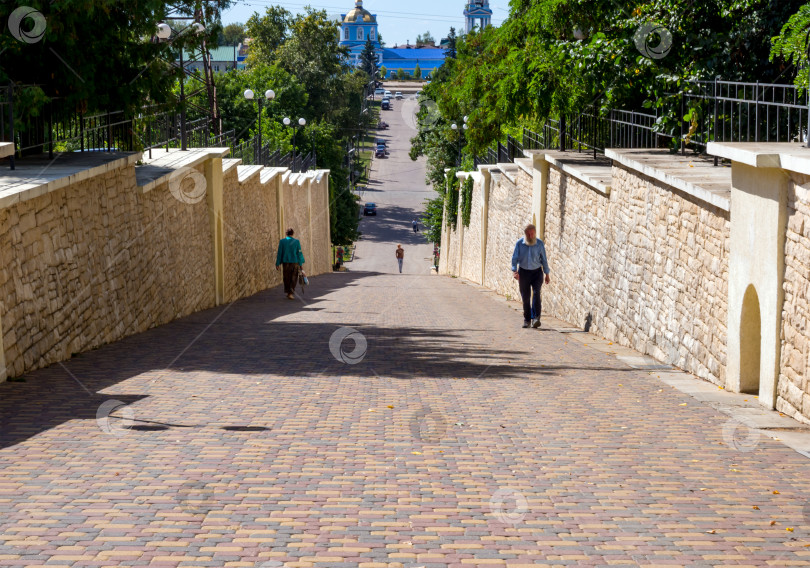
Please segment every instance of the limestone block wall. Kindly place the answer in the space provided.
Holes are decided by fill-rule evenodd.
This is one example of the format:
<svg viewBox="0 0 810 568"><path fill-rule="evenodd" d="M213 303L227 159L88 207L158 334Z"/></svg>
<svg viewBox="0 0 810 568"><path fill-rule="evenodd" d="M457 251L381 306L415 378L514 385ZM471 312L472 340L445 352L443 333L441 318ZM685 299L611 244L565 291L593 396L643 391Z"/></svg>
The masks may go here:
<svg viewBox="0 0 810 568"><path fill-rule="evenodd" d="M301 186L298 181L261 183L259 174L240 184L235 167L226 171L222 182L222 234L216 250L211 205L204 199L179 199L176 195L194 192L181 186L205 178L213 163L209 160L193 167L200 175L184 174L180 189L169 187L172 177L145 192L137 183L134 160L122 159L107 171L0 209L0 319L6 376L13 377L69 358L73 355L217 305L216 254L224 256L223 301L232 301L278 284L281 278L274 270L276 248L281 231L277 198L279 189L285 194L284 215L297 230L307 253L309 275L330 271L328 172L307 173L309 181ZM310 232L310 219L323 219ZM282 172L276 178L291 178Z"/></svg>
<svg viewBox="0 0 810 568"><path fill-rule="evenodd" d="M552 284L543 288L544 312L652 356L721 385L725 379L728 298L728 259L730 224L728 213L631 169L614 165L610 197L551 165L546 193L545 238L552 274ZM523 167L504 173L492 172L487 222L485 286L513 299L519 299L519 291L509 269L514 245L528 221L540 222L531 213L535 175ZM447 274L459 275L455 258L473 258L480 250L480 241L470 237L472 223L464 237L464 251L457 251L450 232ZM461 275L475 281L467 267L462 265Z"/></svg>
<svg viewBox="0 0 810 568"><path fill-rule="evenodd" d="M215 305L213 253L208 207L205 202L183 203L171 195L167 182L145 194L136 187L134 166L129 165L0 210L0 249L4 258L0 271L3 341L8 376L13 376L69 358L74 353L83 351Z"/></svg>
<svg viewBox="0 0 810 568"><path fill-rule="evenodd" d="M784 306L782 316L782 343L780 373L778 382L776 407L779 411L810 424L810 380L807 375L810 358L810 191L810 177L794 174L788 188L788 218L785 248Z"/></svg>
<svg viewBox="0 0 810 568"><path fill-rule="evenodd" d="M313 240L312 258L308 259L307 275L316 275L330 272L332 268L330 216L329 211L329 205L330 199L328 181L328 172L322 171L313 177L310 188L311 194L311 224L310 233Z"/></svg>
<svg viewBox="0 0 810 568"><path fill-rule="evenodd" d="M460 267L462 262L462 250L461 245L463 228L459 214L455 228L449 222L448 224L446 215L445 219L447 242L442 245L442 260L445 264L444 274L458 276Z"/></svg>
<svg viewBox="0 0 810 568"><path fill-rule="evenodd" d="M464 228L464 241L469 243L469 247L465 244L462 251L461 276L478 284L482 284L482 256L478 245L481 241L481 235L483 220L483 193L482 180L478 175L478 179L474 181L471 202L471 210L469 226ZM463 218L459 213L459 222Z"/></svg>
<svg viewBox="0 0 810 568"><path fill-rule="evenodd" d="M728 281L729 217L727 212L698 201L640 173L614 165L612 193L607 197L555 168L551 167L546 222L546 243L553 273L552 284L545 289L544 304L553 315L580 327L590 324L591 331L718 384L725 384Z"/></svg>
<svg viewBox="0 0 810 568"><path fill-rule="evenodd" d="M224 175L223 202L225 222L223 228L225 259L225 302L231 302L282 283L282 276L275 268L277 245L282 234L278 218L278 198L279 176L267 183L262 183L261 176L257 173L240 184L237 175L237 168L231 168Z"/></svg>
<svg viewBox="0 0 810 568"><path fill-rule="evenodd" d="M523 235L523 227L531 221L532 179L523 169L514 172L514 181L502 173L493 173L490 190L486 261L486 271L484 285L500 294L512 298L519 298L519 289L510 269L515 243Z"/></svg>

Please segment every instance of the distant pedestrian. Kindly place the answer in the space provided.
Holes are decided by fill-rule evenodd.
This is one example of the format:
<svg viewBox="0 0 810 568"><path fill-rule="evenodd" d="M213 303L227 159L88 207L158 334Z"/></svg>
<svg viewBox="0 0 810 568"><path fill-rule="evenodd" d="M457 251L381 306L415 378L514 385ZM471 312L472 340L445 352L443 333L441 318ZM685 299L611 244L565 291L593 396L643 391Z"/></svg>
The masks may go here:
<svg viewBox="0 0 810 568"><path fill-rule="evenodd" d="M399 273L402 273L404 258L404 250L401 244L397 246L395 253L398 264L399 269Z"/></svg>
<svg viewBox="0 0 810 568"><path fill-rule="evenodd" d="M523 328L531 327L538 328L541 324L540 320L542 308L541 295L541 289L544 279L546 284L550 284L549 267L545 247L542 240L537 239L536 228L533 224L528 224L523 232L525 236L516 243L512 259L512 270L514 278L518 280L523 304L524 321Z"/></svg>
<svg viewBox="0 0 810 568"><path fill-rule="evenodd" d="M299 279L299 273L303 275L303 266L305 262L304 256L302 252L300 241L294 238L294 231L291 227L286 233L287 236L279 242L276 263L276 270L283 269L284 292L289 300L293 300L296 285Z"/></svg>
<svg viewBox="0 0 810 568"><path fill-rule="evenodd" d="M415 218L412 222L413 229L414 233L417 233L419 230L419 224L417 220Z"/></svg>

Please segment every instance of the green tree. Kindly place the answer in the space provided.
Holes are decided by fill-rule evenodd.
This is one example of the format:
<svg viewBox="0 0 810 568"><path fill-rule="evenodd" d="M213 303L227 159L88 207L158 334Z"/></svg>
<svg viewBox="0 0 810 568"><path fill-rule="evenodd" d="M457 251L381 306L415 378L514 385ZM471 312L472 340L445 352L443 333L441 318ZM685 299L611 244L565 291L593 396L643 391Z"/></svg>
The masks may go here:
<svg viewBox="0 0 810 568"><path fill-rule="evenodd" d="M422 34L417 35L416 40L416 45L431 45L435 44L435 40L429 31Z"/></svg>
<svg viewBox="0 0 810 568"><path fill-rule="evenodd" d="M360 65L360 69L364 71L370 78L374 78L375 71L377 66L378 60L376 49L370 38L367 38L363 49L359 57Z"/></svg>
<svg viewBox="0 0 810 568"><path fill-rule="evenodd" d="M808 61L808 49L810 49L810 4L805 4L785 23L778 36L774 37L771 54L771 61L782 60L793 64L794 68L800 70L795 75L794 83L798 86L806 89L810 80L810 61Z"/></svg>
<svg viewBox="0 0 810 568"><path fill-rule="evenodd" d="M405 73L403 69L401 68L399 68L396 72L396 78L399 79L405 79Z"/></svg>
<svg viewBox="0 0 810 568"><path fill-rule="evenodd" d="M248 66L263 63L267 64L273 60L275 51L286 41L292 17L290 12L279 6L267 7L263 16L255 12L248 20L246 26L246 33L251 40L249 46L247 61Z"/></svg>
<svg viewBox="0 0 810 568"><path fill-rule="evenodd" d="M385 79L387 75L388 71L386 67L385 66L381 66L380 69L380 77L383 79Z"/></svg>
<svg viewBox="0 0 810 568"><path fill-rule="evenodd" d="M165 62L173 60L179 47L196 48L204 42L215 44L219 33L220 11L229 4L223 1L201 0L197 3L206 30L201 34L183 33L171 43L149 41L156 34L158 23L167 21L169 5L158 0L122 0L114 2L100 2L93 0L75 0L64 2L48 2L44 0L33 0L25 4L41 15L40 26L33 28L34 19L28 16L19 26L31 36L31 42L16 39L12 33L0 33L0 84L38 85L27 94L19 93L30 104L25 111L36 114L49 99L59 97L59 108L98 112L104 110L134 111L146 104L163 103L171 100L171 88L179 73ZM19 6L17 2L0 2L0 21L7 24L11 12ZM190 1L174 5L176 15L194 14L195 4ZM25 119L18 113L21 123Z"/></svg>
<svg viewBox="0 0 810 568"><path fill-rule="evenodd" d="M246 26L242 23L231 23L224 27L220 36L219 45L234 45L242 43L246 36Z"/></svg>
<svg viewBox="0 0 810 568"><path fill-rule="evenodd" d="M447 45L445 49L446 57L450 59L455 59L457 55L457 50L456 46L457 38L455 27L451 27L448 36L447 41Z"/></svg>
<svg viewBox="0 0 810 568"><path fill-rule="evenodd" d="M421 68L418 63L417 63L416 67L415 67L413 75L415 79L421 79L422 77L422 72Z"/></svg>

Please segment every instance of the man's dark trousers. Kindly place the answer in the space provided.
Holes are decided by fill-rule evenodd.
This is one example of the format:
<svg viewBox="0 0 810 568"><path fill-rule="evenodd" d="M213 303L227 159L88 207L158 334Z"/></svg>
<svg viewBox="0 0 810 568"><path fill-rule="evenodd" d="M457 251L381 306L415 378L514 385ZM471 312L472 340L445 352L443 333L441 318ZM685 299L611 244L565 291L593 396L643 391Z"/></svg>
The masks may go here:
<svg viewBox="0 0 810 568"><path fill-rule="evenodd" d="M284 290L285 294L290 294L294 293L298 278L299 272L299 265L292 263L282 263L283 271L283 276Z"/></svg>
<svg viewBox="0 0 810 568"><path fill-rule="evenodd" d="M531 270L519 268L519 288L523 303L524 315L524 320L527 321L540 317L542 308L541 295L541 289L544 275L542 268Z"/></svg>

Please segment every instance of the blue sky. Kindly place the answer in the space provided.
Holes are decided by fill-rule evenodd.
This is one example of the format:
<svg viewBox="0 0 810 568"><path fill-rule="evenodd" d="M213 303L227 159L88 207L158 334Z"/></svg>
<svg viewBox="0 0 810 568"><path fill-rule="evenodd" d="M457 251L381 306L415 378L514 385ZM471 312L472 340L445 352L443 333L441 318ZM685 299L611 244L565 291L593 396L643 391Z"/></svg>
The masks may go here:
<svg viewBox="0 0 810 568"><path fill-rule="evenodd" d="M377 14L380 32L386 45L403 44L408 40L413 43L417 35L429 31L437 40L446 36L451 26L462 31L464 26L463 11L466 0L406 0L399 2L391 0L364 0L364 8ZM337 15L348 12L354 5L354 0L316 0L309 2L302 0L285 1L257 0L238 0L234 7L223 13L223 23L245 22L253 12L263 13L267 6L280 5L294 13L301 12L306 5L325 10L331 15ZM493 10L493 23L498 26L508 14L508 0L490 0L490 5Z"/></svg>

